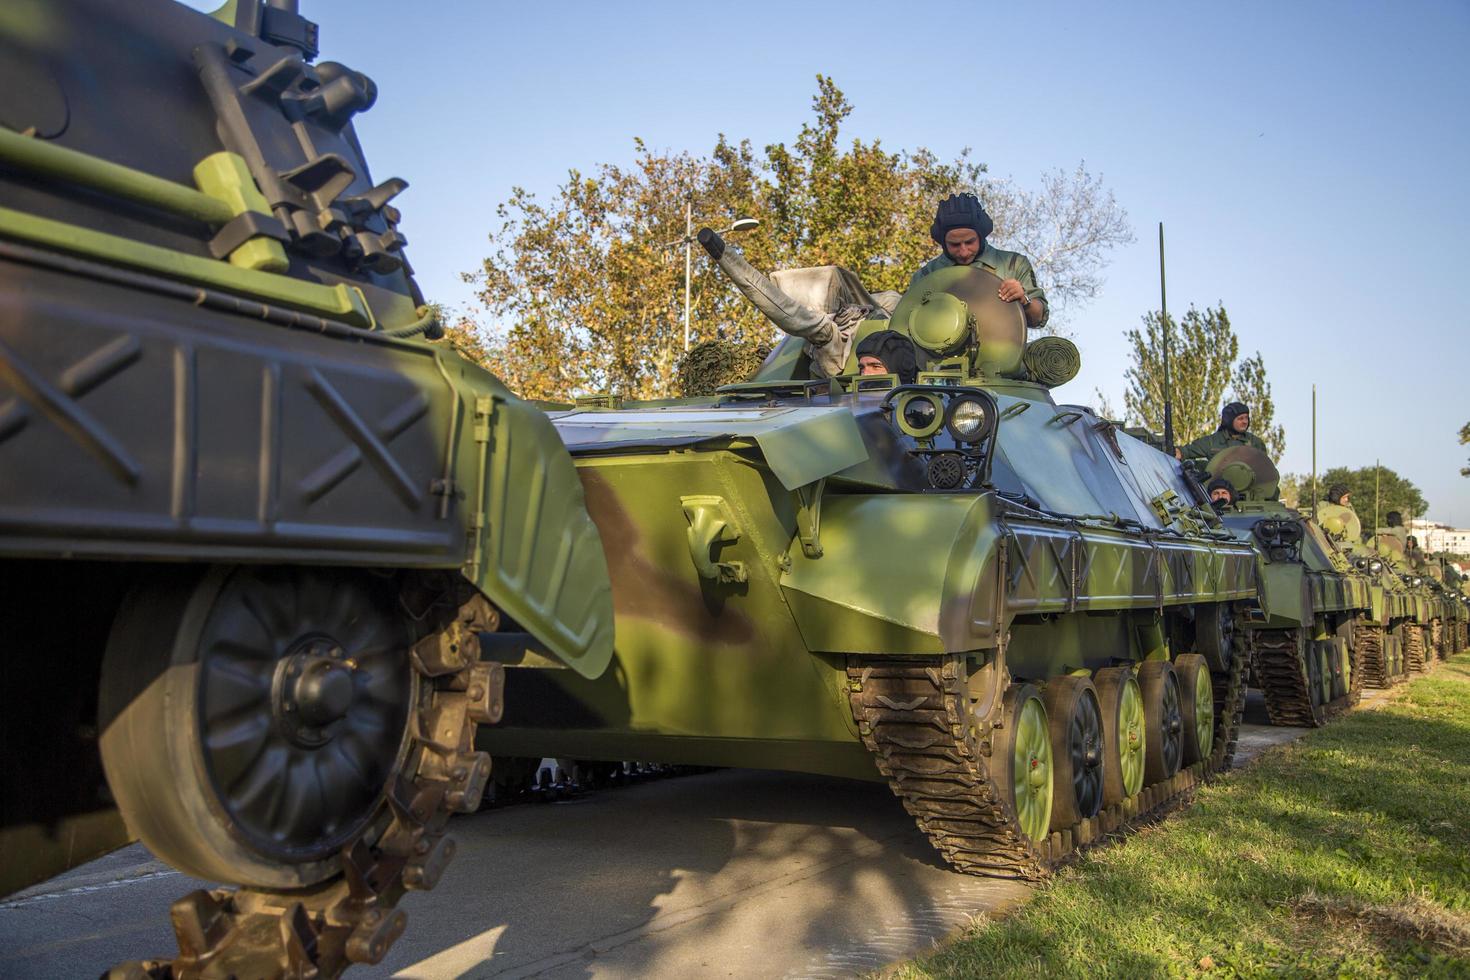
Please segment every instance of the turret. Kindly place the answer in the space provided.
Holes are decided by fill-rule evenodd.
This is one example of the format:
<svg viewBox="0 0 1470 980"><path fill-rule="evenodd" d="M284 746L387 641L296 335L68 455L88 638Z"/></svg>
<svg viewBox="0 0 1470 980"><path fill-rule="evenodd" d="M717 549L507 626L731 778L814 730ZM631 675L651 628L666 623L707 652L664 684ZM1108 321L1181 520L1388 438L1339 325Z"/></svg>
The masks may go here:
<svg viewBox="0 0 1470 980"><path fill-rule="evenodd" d="M970 377L1023 379L1054 387L1074 378L1081 364L1076 346L1064 338L1044 337L1027 345L1025 320L1019 305L999 299L1000 279L976 266L945 268L926 276L893 304L882 301L897 294L870 295L849 271L835 267L794 270L774 274L791 280L779 284L756 269L710 229L701 229L697 238L728 278L761 312L785 333L806 342L816 372L827 378L856 370L849 358L856 341L876 330L894 330L912 339L921 370L953 370Z"/></svg>
<svg viewBox="0 0 1470 980"><path fill-rule="evenodd" d="M1266 454L1251 446L1236 446L1221 451L1208 461L1206 469L1210 476L1224 479L1235 488L1237 499L1247 501L1275 500L1278 496L1280 477L1276 466Z"/></svg>

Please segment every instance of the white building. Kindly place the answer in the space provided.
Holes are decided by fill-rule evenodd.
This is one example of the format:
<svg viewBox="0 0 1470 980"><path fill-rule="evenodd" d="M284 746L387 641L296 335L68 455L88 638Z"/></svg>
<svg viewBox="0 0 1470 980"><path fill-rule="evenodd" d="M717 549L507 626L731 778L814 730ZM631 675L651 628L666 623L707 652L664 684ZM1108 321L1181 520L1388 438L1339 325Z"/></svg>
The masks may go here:
<svg viewBox="0 0 1470 980"><path fill-rule="evenodd" d="M1457 528L1421 519L1415 519L1410 522L1409 533L1415 537L1426 552L1446 552L1458 554L1470 554L1470 528Z"/></svg>

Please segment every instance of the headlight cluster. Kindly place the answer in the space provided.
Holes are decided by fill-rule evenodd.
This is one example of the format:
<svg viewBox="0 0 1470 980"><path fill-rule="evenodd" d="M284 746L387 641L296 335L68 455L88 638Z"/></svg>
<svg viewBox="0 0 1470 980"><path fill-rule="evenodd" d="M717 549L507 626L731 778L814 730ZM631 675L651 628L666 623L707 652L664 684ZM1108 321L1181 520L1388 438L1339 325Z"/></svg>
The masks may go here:
<svg viewBox="0 0 1470 980"><path fill-rule="evenodd" d="M983 441L993 430L995 423L991 404L981 397L971 394L949 398L946 406L946 398L937 392L909 391L901 394L896 407L896 416L899 427L906 435L918 439L934 436L942 426L957 443L972 445Z"/></svg>
<svg viewBox="0 0 1470 980"><path fill-rule="evenodd" d="M1253 533L1264 545L1289 546L1300 543L1304 534L1301 524L1294 519L1262 519L1253 526Z"/></svg>
<svg viewBox="0 0 1470 980"><path fill-rule="evenodd" d="M1365 571L1375 575L1380 574L1383 569L1383 564L1381 560L1364 556L1359 556L1353 559L1353 564L1355 568Z"/></svg>

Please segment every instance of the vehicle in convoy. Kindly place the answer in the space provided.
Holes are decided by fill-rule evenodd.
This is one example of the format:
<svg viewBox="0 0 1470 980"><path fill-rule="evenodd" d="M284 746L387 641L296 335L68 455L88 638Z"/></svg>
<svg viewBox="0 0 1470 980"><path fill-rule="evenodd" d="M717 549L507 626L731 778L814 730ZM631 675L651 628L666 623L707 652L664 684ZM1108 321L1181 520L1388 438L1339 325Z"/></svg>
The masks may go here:
<svg viewBox="0 0 1470 980"><path fill-rule="evenodd" d="M1372 581L1316 522L1278 500L1279 473L1266 453L1242 445L1221 451L1206 463L1208 476L1227 480L1236 490L1236 503L1222 514L1224 524L1256 549L1260 594L1244 621L1254 638L1253 677L1263 693L1271 724L1316 727L1358 701L1366 674L1378 679L1392 675L1383 664L1382 595L1373 591Z"/></svg>
<svg viewBox="0 0 1470 980"><path fill-rule="evenodd" d="M1379 528L1373 538L1373 549L1386 567L1386 572L1395 579L1401 595L1404 617L1398 627L1405 672L1427 670L1435 656L1433 645L1437 621L1442 619L1438 593L1406 550L1407 537L1402 528Z"/></svg>
<svg viewBox="0 0 1470 980"><path fill-rule="evenodd" d="M241 890L191 893L172 908L180 949L174 962L128 966L126 975L332 976L351 962L377 962L404 926L401 893L433 886L453 852L446 817L478 805L491 763L472 738L502 711L502 668L481 658L475 632L501 629L577 675L597 675L611 656L611 602L605 559L571 460L549 421L484 371L423 338L438 329L409 272L393 199L405 182L372 178L351 121L377 98L370 78L317 56L317 28L286 1L234 0L212 17L165 0L54 0L0 18L0 628L6 638L0 822L0 892L10 893L137 837L178 870Z"/></svg>
<svg viewBox="0 0 1470 980"><path fill-rule="evenodd" d="M700 240L749 297L788 333L751 382L723 387L715 397L641 405L607 399L549 413L578 468L610 565L617 632L612 667L599 678L577 676L533 654L507 657L507 713L502 725L479 730L479 746L500 756L774 768L886 780L945 859L963 872L1035 878L1130 818L1165 808L1231 760L1242 708L1248 633L1235 627L1256 592L1255 553L1224 528L1177 463L1081 407L1055 404L1041 375L1056 383L1077 350L1054 337L1028 347L1020 309L995 298L1000 281L980 268L942 269L909 290L889 316L841 269L810 270L778 287L706 229ZM858 374L854 350L865 336L886 329L912 337L919 355L916 383ZM839 377L813 378L807 338L827 337L823 317L863 309Z"/></svg>

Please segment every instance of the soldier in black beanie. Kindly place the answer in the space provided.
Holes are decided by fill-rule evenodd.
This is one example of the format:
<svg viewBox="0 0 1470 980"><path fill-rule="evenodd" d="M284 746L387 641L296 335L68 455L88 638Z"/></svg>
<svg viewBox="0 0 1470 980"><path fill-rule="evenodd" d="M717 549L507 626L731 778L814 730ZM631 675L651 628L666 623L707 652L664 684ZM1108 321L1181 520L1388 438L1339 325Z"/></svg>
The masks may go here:
<svg viewBox="0 0 1470 980"><path fill-rule="evenodd" d="M1192 459L1208 460L1224 449L1245 445L1266 452L1266 447L1263 441L1249 430L1250 421L1249 408L1242 402L1233 402L1224 406L1221 415L1221 421L1216 431L1187 444L1176 451L1176 455L1185 460Z"/></svg>
<svg viewBox="0 0 1470 980"><path fill-rule="evenodd" d="M951 196L940 203L930 230L931 238L943 249L943 253L925 264L912 277L909 288L913 288L925 276L939 269L959 265L974 265L995 275L1002 280L998 295L1004 302L1021 302L1028 327L1038 328L1045 325L1049 316L1049 307L1043 290L1038 286L1030 259L1021 254L994 248L987 240L994 228L994 222L973 194L962 193Z"/></svg>

